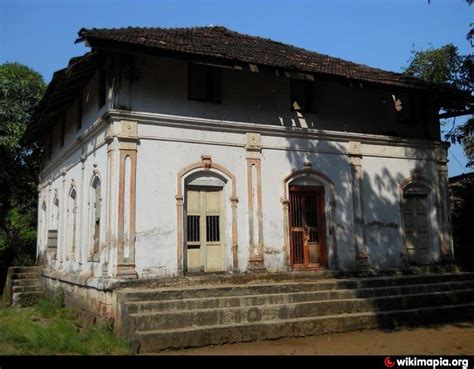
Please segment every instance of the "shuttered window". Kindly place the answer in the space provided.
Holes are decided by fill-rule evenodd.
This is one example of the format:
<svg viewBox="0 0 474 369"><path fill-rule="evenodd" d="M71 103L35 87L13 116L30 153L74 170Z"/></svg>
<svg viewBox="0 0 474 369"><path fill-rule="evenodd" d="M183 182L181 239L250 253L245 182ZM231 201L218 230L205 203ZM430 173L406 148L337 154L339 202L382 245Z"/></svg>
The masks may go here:
<svg viewBox="0 0 474 369"><path fill-rule="evenodd" d="M430 249L429 222L428 217L427 194L411 193L407 191L404 195L402 211L405 237L405 246L409 263L410 262L414 262L419 263L424 261L425 255Z"/></svg>
<svg viewBox="0 0 474 369"><path fill-rule="evenodd" d="M194 100L217 103L221 103L221 73L220 69L213 67L195 64L189 64L188 77L188 97L190 100Z"/></svg>
<svg viewBox="0 0 474 369"><path fill-rule="evenodd" d="M310 113L315 113L317 109L315 86L314 82L305 80L294 79L290 79L290 108L294 111Z"/></svg>

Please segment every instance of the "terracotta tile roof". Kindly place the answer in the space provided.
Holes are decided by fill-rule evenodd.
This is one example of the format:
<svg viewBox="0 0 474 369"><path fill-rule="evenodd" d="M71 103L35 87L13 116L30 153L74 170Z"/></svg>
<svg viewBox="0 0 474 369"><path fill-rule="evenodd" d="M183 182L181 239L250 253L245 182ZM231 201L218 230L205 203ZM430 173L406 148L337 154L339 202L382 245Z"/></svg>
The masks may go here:
<svg viewBox="0 0 474 369"><path fill-rule="evenodd" d="M167 55L188 58L193 57L210 59L214 62L248 67L250 63L263 68L267 67L285 71L308 73L323 77L370 83L395 88L424 89L434 93L443 100L462 98L466 99L465 93L449 86L430 83L403 74L386 71L328 56L264 38L246 35L219 26L211 27L177 28L159 28L81 29L76 42L87 41L94 51L72 59L67 67L55 73L42 100L36 109L32 121L23 138L25 142L45 132L52 123L52 119L77 97L78 93L97 68L103 61L103 54L97 51L108 47L133 51L137 49L149 50Z"/></svg>
<svg viewBox="0 0 474 369"><path fill-rule="evenodd" d="M407 76L403 74L386 71L332 57L278 42L269 39L242 34L220 26L181 28L151 28L87 29L83 28L79 32L79 38L76 42L86 40L93 48L111 44L126 46L141 47L190 55L203 56L239 63L255 64L299 72L312 73L354 80L399 87L412 88L425 88L434 86L419 79Z"/></svg>

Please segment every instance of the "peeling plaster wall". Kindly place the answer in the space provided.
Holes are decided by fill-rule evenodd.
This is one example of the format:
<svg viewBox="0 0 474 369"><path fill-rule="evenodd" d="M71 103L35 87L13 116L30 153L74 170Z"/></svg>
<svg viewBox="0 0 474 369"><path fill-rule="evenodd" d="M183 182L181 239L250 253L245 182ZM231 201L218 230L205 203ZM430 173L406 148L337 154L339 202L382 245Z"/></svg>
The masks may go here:
<svg viewBox="0 0 474 369"><path fill-rule="evenodd" d="M138 148L137 175L137 189L136 268L139 275L145 277L177 274L177 234L176 209L177 173L183 168L191 164L201 161L201 155L210 155L214 162L224 166L237 177L238 217L239 238L239 256L240 266L245 269L248 258L248 243L246 210L245 205L247 197L245 155L243 147L198 144L181 142L142 139ZM213 132L176 130L169 128L140 125L139 130L140 135L161 137L165 136L171 136L175 139L193 138L199 140L199 137L218 140L222 139L222 134ZM230 271L232 263L231 234L231 210L228 205L230 196L230 189L224 188L225 221L227 225L226 234L226 241L225 264ZM243 143L244 136L230 134L226 136L226 142ZM227 182L226 187L231 184Z"/></svg>
<svg viewBox="0 0 474 369"><path fill-rule="evenodd" d="M401 196L400 185L403 180L411 176L414 169L419 169L422 176L428 180L435 188L438 183L437 163L433 154L428 156L424 150L418 150L420 160L393 158L364 157L363 162L364 173L363 188L363 198L365 218L364 220L366 240L371 265L377 268L388 267L404 267L404 257L405 253L402 235L400 231L402 220L400 209ZM431 210L429 214L432 246L431 258L425 263L436 263L440 257L439 251L440 247L438 235L440 231L437 215L437 204L434 200L436 194L430 194L429 199L429 206Z"/></svg>
<svg viewBox="0 0 474 369"><path fill-rule="evenodd" d="M283 212L279 198L284 197L283 184L283 179L298 169L302 169L305 162L311 162L312 169L328 177L335 184L335 219L333 220L334 230L329 229L329 222L327 222L328 262L330 267L337 268L348 268L354 261L354 248L352 244L352 209L351 174L348 159L346 155L347 149L347 142L333 142L318 140L312 140L294 138L290 139L265 136L262 139L263 150L262 173L264 180L264 202L263 206L265 223L270 223L265 229L266 239L265 244L275 245L282 244L284 228L282 221ZM330 193L325 187L325 196L326 218L330 217L329 211ZM308 179L308 185L322 185L312 179ZM337 248L332 242L333 234L329 232L335 232ZM288 257L281 250L280 258Z"/></svg>
<svg viewBox="0 0 474 369"><path fill-rule="evenodd" d="M445 150L431 141L404 141L383 136L369 136L364 134L409 134L415 137L422 137L425 128L397 125L391 105L391 94L386 91L318 82L319 113L302 116L289 111L289 79L273 75L224 69L222 77L223 82L222 105L187 100L187 63L149 56L137 56L138 80L119 91L119 102L129 101L131 111L113 111L112 125L121 126L121 119L138 122L135 269L140 278L178 275L177 238L177 174L185 167L200 162L203 155L209 155L213 161L230 171L236 178L238 254L238 269L243 272L249 268L250 249L246 136L247 132L261 132L261 160L264 266L271 272L287 271L289 267L282 200L286 195L285 178L308 163L334 185L333 205L329 186L325 185L326 208L334 205L334 213L327 211L328 262L331 269L352 269L355 265L353 190L350 151L350 140L362 142L360 155L363 175L361 186L364 243L372 268L403 267L403 242L400 226L400 184L416 169L437 188L439 182L437 160L446 156ZM83 219L77 246L83 251L74 259L50 262L51 268L67 274L81 274L98 278L115 278L117 250L106 244L108 195L106 127L109 122L99 120L106 112L108 104L98 111L96 74L86 87L84 95L83 127L78 132L73 123L76 102L68 109L65 145L62 149L56 148L42 175L40 186L40 203L47 202L47 217L50 222L54 190L58 192L61 212L60 243L65 242L65 223L67 194L74 179L81 205L77 220ZM102 184L101 250L99 261L88 260L91 246L87 234L89 188L94 169L100 173ZM232 210L230 204L230 181L224 186L225 250L224 264L227 271L232 270ZM439 260L438 216L434 209L430 215L433 238L433 251L429 263ZM113 234L117 233L118 215L114 203L111 220ZM118 171L119 161L117 155L112 161L113 170ZM304 128L312 128L312 136L303 137ZM117 202L120 194L113 192L111 200ZM194 123L187 118L200 118L202 122ZM432 209L439 205L432 199ZM276 132L264 130L274 126ZM59 140L56 128L53 135ZM113 187L118 191L118 181Z"/></svg>
<svg viewBox="0 0 474 369"><path fill-rule="evenodd" d="M177 274L177 238L176 199L177 173L186 166L200 161L201 155L210 155L213 162L225 167L236 176L238 202L238 261L240 271L247 271L249 252L249 239L247 193L247 165L245 155L245 133L228 133L208 131L204 129L177 128L150 123L139 124L140 145L138 149L136 266L139 277L151 277ZM334 230L327 228L329 263L330 269L350 269L355 267L355 251L353 237L354 225L353 218L351 173L347 141L333 141L310 139L277 137L262 134L262 199L265 265L268 271L288 271L288 255L285 249L283 211L281 200L284 196L284 178L294 171L303 167L305 161L312 163L312 169L325 175L335 184L335 199ZM363 219L370 264L376 268L403 267L400 255L403 250L403 240L400 233L400 183L417 168L421 168L422 175L437 185L437 174L436 150L424 148L417 143L410 148L380 144L364 144L362 148L362 166L364 174L362 184L362 200L364 204L364 215ZM226 261L227 271L231 270L231 252L229 214L229 208L226 215L227 219ZM433 263L439 259L439 245L435 236L438 228L433 226ZM329 207L329 194L326 189L326 206ZM336 232L333 243L332 232Z"/></svg>
<svg viewBox="0 0 474 369"><path fill-rule="evenodd" d="M98 277L112 274L114 266L114 252L106 243L106 208L107 170L107 148L104 143L105 137L105 129L101 129L81 145L65 147L65 151L53 158L52 166L42 172L39 193L39 201L40 207L43 202L47 203L46 222L48 229L53 229L52 220L53 203L56 192L59 200L58 250L55 257L48 255L48 267L52 270L60 271L66 274L90 275ZM89 198L90 194L90 184L95 172L101 177L102 189L101 227L100 234L101 253L98 262L92 262L89 258L92 247L90 240ZM77 194L76 241L74 256L70 254L66 255L66 250L72 249L67 240L68 229L67 224L67 202L71 186L75 187ZM43 240L43 244L38 246L42 251L46 251L46 240Z"/></svg>

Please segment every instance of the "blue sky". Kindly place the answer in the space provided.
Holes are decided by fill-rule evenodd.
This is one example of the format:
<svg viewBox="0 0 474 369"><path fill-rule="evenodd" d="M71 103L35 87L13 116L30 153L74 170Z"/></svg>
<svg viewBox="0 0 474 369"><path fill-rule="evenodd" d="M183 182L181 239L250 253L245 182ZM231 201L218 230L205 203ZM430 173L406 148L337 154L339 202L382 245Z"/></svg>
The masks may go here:
<svg viewBox="0 0 474 369"><path fill-rule="evenodd" d="M212 0L161 0L0 0L0 62L13 61L25 64L41 73L48 83L55 70L63 68L71 57L82 54L87 51L83 44L73 44L81 27L116 27L137 26L160 27L185 27L203 25L222 25L237 31L270 38L323 53L380 68L399 72L407 64L412 48L438 47L452 42L465 54L473 52L465 38L469 23L474 22L474 6L468 6L465 0L431 0L431 4L426 0L243 0L236 1ZM469 171L464 167L466 160L459 145L453 145L449 152L449 172L451 176Z"/></svg>

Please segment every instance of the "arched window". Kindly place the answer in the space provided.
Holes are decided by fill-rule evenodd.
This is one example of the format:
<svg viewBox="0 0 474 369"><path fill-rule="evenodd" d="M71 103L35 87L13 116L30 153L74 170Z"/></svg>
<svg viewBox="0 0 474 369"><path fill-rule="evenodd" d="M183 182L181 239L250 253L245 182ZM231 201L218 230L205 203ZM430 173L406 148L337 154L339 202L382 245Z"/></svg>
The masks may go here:
<svg viewBox="0 0 474 369"><path fill-rule="evenodd" d="M100 239L101 217L101 182L100 178L96 175L93 179L91 183L90 195L90 199L89 206L90 204L89 218L90 220L89 224L91 237L92 247L92 253L93 255L97 254L100 250Z"/></svg>
<svg viewBox="0 0 474 369"><path fill-rule="evenodd" d="M47 245L46 246L47 236L47 214L46 210L47 210L46 202L43 201L41 206L41 210L39 220L40 223L38 228L39 230L39 242L40 248L45 249L46 249Z"/></svg>
<svg viewBox="0 0 474 369"><path fill-rule="evenodd" d="M50 229L53 230L58 230L60 214L59 211L59 199L56 193L53 200L53 208L51 214L51 225Z"/></svg>
<svg viewBox="0 0 474 369"><path fill-rule="evenodd" d="M69 255L74 259L76 247L76 235L77 213L77 194L76 190L73 186L69 192L67 213L68 218L67 227L68 240L67 245Z"/></svg>
<svg viewBox="0 0 474 369"><path fill-rule="evenodd" d="M58 241L59 215L60 217L59 208L59 199L56 192L52 202L51 213L51 217L50 222L47 233L47 243L48 251L52 253L54 259L56 256Z"/></svg>
<svg viewBox="0 0 474 369"><path fill-rule="evenodd" d="M407 256L407 261L412 264L424 264L428 263L430 259L429 254L432 248L432 244L430 234L429 218L430 206L429 196L431 192L431 188L423 182L411 182L402 188L403 194L401 208L403 225L405 249Z"/></svg>

